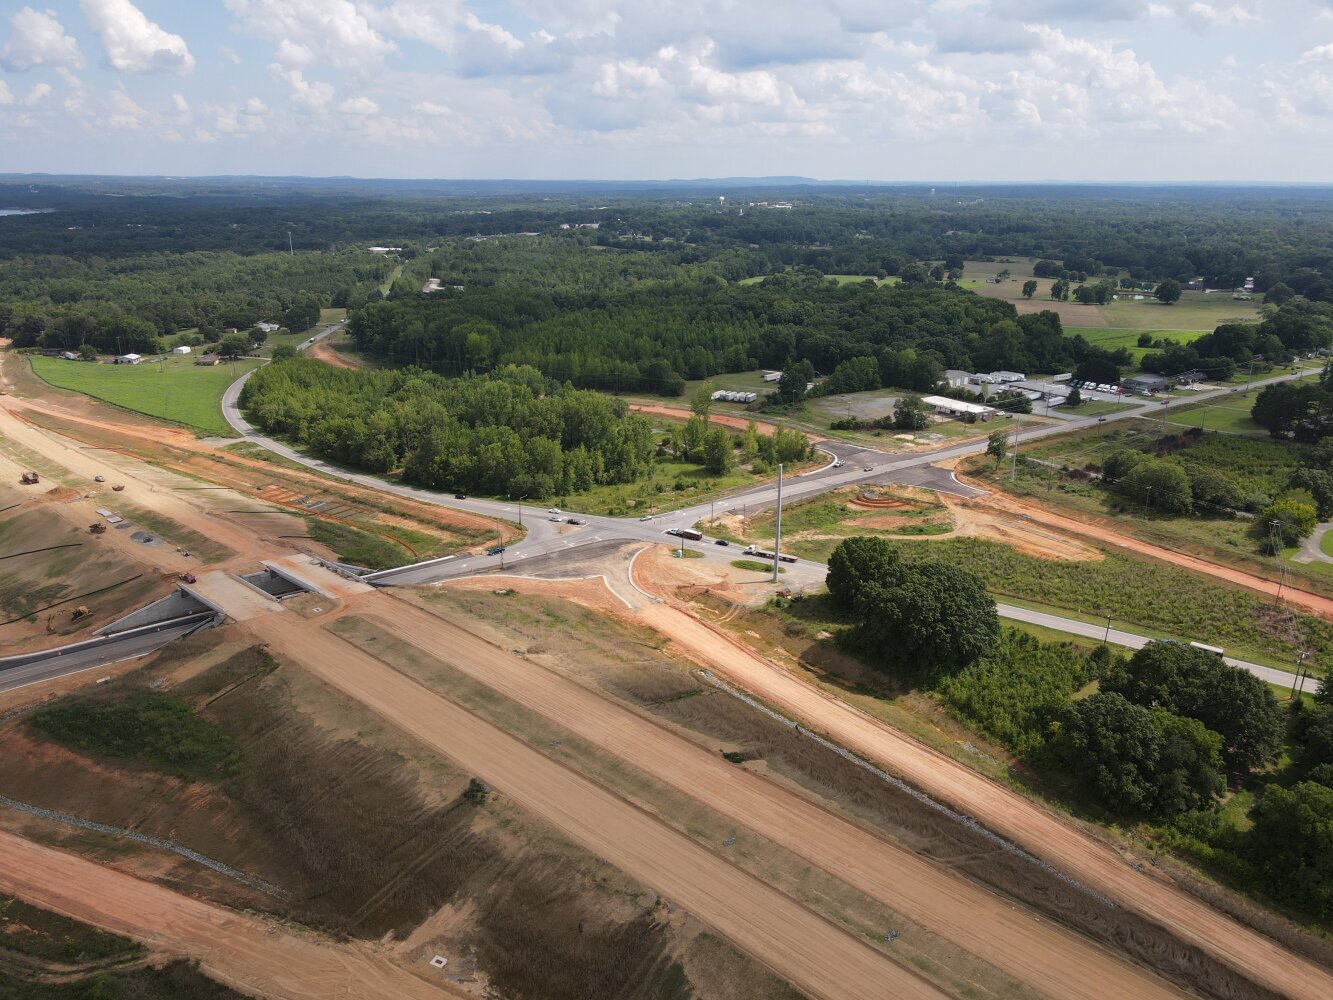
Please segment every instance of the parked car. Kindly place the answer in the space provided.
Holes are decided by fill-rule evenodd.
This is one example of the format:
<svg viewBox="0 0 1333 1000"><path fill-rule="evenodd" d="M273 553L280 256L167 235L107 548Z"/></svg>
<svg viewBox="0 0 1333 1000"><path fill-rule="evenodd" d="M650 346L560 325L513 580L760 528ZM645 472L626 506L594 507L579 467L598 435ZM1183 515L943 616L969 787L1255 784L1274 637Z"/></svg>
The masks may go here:
<svg viewBox="0 0 1333 1000"><path fill-rule="evenodd" d="M874 471L874 467L871 465L867 465L863 467L863 471L870 472Z"/></svg>
<svg viewBox="0 0 1333 1000"><path fill-rule="evenodd" d="M490 556L499 555L505 551L505 546L496 545L487 550L487 555Z"/></svg>
<svg viewBox="0 0 1333 1000"><path fill-rule="evenodd" d="M98 475L94 477L95 482L102 483L106 482L106 476Z"/></svg>

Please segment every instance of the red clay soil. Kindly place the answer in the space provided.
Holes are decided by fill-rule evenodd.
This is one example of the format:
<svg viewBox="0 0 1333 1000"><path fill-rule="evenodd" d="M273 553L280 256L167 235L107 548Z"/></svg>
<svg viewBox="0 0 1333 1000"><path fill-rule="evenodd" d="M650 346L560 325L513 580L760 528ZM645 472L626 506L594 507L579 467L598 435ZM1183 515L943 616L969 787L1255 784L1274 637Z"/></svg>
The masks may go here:
<svg viewBox="0 0 1333 1000"><path fill-rule="evenodd" d="M1123 906L1154 921L1242 975L1283 995L1304 1000L1326 1000L1333 995L1333 974L1171 885L1158 870L1137 870L1107 844L1081 832L1049 810L905 734L756 653L666 601L640 609L638 620L659 630L691 657L785 714L881 766L939 800L949 804Z"/></svg>
<svg viewBox="0 0 1333 1000"><path fill-rule="evenodd" d="M968 502L973 505L986 505L1006 511L1016 516L1039 522L1072 534L1150 556L1179 567L1197 572L1271 596L1277 596L1279 583L1249 573L1134 538L1110 526L1103 526L1050 511L999 492L991 492ZM1288 585L1281 587L1283 598L1291 604L1326 618L1333 618L1333 600Z"/></svg>
<svg viewBox="0 0 1333 1000"><path fill-rule="evenodd" d="M634 879L676 901L749 954L812 996L856 1000L888 997L941 999L947 995L916 971L749 874L659 818L411 678L312 623L295 623L288 616L274 615L245 622L246 629L319 680L348 695L430 749L447 756L574 841L614 865Z"/></svg>
<svg viewBox="0 0 1333 1000"><path fill-rule="evenodd" d="M637 402L628 404L633 412L676 420L687 420L694 414L687 408L655 403L642 403ZM710 413L709 422L715 425L744 431L752 420L748 418L724 413ZM755 420L757 431L770 436L779 426L767 421ZM820 443L825 438L807 433L807 437L814 443Z"/></svg>
<svg viewBox="0 0 1333 1000"><path fill-rule="evenodd" d="M206 975L254 996L307 1000L341 997L428 1000L442 996L467 996L440 976L427 982L401 966L375 944L335 943L311 933L301 933L187 896L65 852L32 843L7 832L0 832L0 890L41 907L145 943L159 954L197 959Z"/></svg>
<svg viewBox="0 0 1333 1000"><path fill-rule="evenodd" d="M304 352L306 357L315 359L335 368L352 369L363 367L362 365L347 358L336 351L330 343L328 337L312 345Z"/></svg>
<svg viewBox="0 0 1333 1000"><path fill-rule="evenodd" d="M927 927L1045 996L1066 998L1181 997L1182 992L1054 923L1040 919L992 893L784 787L731 764L662 723L625 706L559 672L522 659L416 607L383 593L359 601L360 612L389 632L683 792ZM584 590L601 584L581 580ZM533 580L520 583L526 592Z"/></svg>

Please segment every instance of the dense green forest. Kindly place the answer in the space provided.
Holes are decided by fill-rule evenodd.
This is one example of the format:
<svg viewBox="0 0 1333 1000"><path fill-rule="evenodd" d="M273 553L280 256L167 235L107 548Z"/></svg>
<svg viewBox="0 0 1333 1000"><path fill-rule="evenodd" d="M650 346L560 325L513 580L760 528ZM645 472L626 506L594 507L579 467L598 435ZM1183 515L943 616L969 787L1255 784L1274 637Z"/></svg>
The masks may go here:
<svg viewBox="0 0 1333 1000"><path fill-rule="evenodd" d="M1064 337L1058 316L1048 311L1019 317L1011 304L938 284L909 285L835 284L809 268L782 272L753 285L725 281L736 260L726 254L707 262L693 262L694 251L653 253L607 250L598 254L558 237L452 247L422 262L447 285L444 291L426 295L395 292L387 302L370 304L356 312L348 329L359 350L395 363L417 365L448 375L506 364L531 365L550 377L586 388L679 395L686 380L809 359L816 372L831 373L845 360L873 358L880 384L930 391L947 368L1061 371L1094 357L1113 357L1078 337Z"/></svg>
<svg viewBox="0 0 1333 1000"><path fill-rule="evenodd" d="M260 368L247 383L240 401L254 421L265 430L287 436L329 458L382 474L401 469L406 479L426 486L500 495L558 496L581 492L601 483L631 483L645 475L657 452L650 422L629 412L623 402L601 394L560 386L530 368L507 367L485 375L448 379L415 368L387 371L333 369L318 362L295 359Z"/></svg>
<svg viewBox="0 0 1333 1000"><path fill-rule="evenodd" d="M243 256L228 252L164 253L118 259L35 256L0 262L0 336L12 338L16 346L73 349L86 342L106 352L151 351L153 338L189 328L249 328L262 319L282 322L303 303L312 304L316 318L321 306L354 307L379 296L377 286L388 277L392 266L387 259L361 251L339 253L269 254Z"/></svg>

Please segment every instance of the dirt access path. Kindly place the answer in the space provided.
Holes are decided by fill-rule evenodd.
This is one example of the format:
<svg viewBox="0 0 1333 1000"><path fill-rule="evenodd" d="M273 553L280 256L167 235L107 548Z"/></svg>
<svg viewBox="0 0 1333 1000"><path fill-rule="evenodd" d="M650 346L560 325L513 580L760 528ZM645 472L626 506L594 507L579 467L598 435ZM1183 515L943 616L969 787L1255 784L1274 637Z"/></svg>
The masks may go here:
<svg viewBox="0 0 1333 1000"><path fill-rule="evenodd" d="M323 630L318 623L298 623L286 616L270 616L246 623L246 628L313 676L366 706L396 727L490 783L516 803L638 881L677 901L744 951L813 996L829 998L943 998L945 994L916 973L736 867L638 807L344 641Z"/></svg>
<svg viewBox="0 0 1333 1000"><path fill-rule="evenodd" d="M304 353L306 357L314 359L336 368L353 369L365 367L361 364L349 359L337 351L329 342L329 338L325 338L310 346Z"/></svg>
<svg viewBox="0 0 1333 1000"><path fill-rule="evenodd" d="M1157 559L1274 597L1278 594L1279 583L1261 577L1137 539L1109 527L1054 513L999 492L991 492L968 502L975 506L988 506L1016 517L1048 525L1065 532L1150 556ZM1326 618L1333 618L1333 600L1285 585L1281 588L1285 601Z"/></svg>
<svg viewBox="0 0 1333 1000"><path fill-rule="evenodd" d="M442 996L466 997L443 980L428 983L400 966L376 946L363 943L333 943L310 934L296 934L273 922L263 921L189 897L65 852L36 844L6 832L0 832L0 890L52 911L144 942L157 952L197 959L206 974L247 994L291 1000L323 1000L334 997L435 1000Z"/></svg>
<svg viewBox="0 0 1333 1000"><path fill-rule="evenodd" d="M634 710L558 672L513 655L428 612L382 593L359 602L357 613L421 650L739 823L924 926L1049 998L1181 997L1185 994L1056 924L1014 906L952 872L771 781L736 766L659 721Z"/></svg>
<svg viewBox="0 0 1333 1000"><path fill-rule="evenodd" d="M693 415L691 409L654 403L633 402L628 405L631 411L648 415L683 421L687 420ZM742 431L746 430L751 420L747 418L725 413L710 413L709 422L715 425ZM778 425L762 420L754 420L757 431L762 434L771 435L778 429ZM816 435L802 431L811 442L818 443L827 439Z"/></svg>
<svg viewBox="0 0 1333 1000"><path fill-rule="evenodd" d="M640 609L638 620L662 632L689 655L793 719L885 768L923 791L961 811L1121 905L1171 930L1181 940L1200 948L1240 974L1283 995L1304 1000L1325 1000L1333 995L1333 974L1170 885L1156 870L1136 871L1110 847L1080 832L1046 809L870 716L758 655L669 603L655 603Z"/></svg>

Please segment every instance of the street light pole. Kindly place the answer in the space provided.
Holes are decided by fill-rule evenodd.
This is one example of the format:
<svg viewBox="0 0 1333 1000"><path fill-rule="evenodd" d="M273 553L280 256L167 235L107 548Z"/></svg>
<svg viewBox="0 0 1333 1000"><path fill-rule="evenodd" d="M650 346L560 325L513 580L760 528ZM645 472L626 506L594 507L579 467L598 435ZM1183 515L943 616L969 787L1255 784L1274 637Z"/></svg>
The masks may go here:
<svg viewBox="0 0 1333 1000"><path fill-rule="evenodd" d="M775 539L772 580L776 585L778 581L780 557L781 534L782 496L783 472L783 464L779 462L778 469L777 492L777 503L775 529Z"/></svg>

